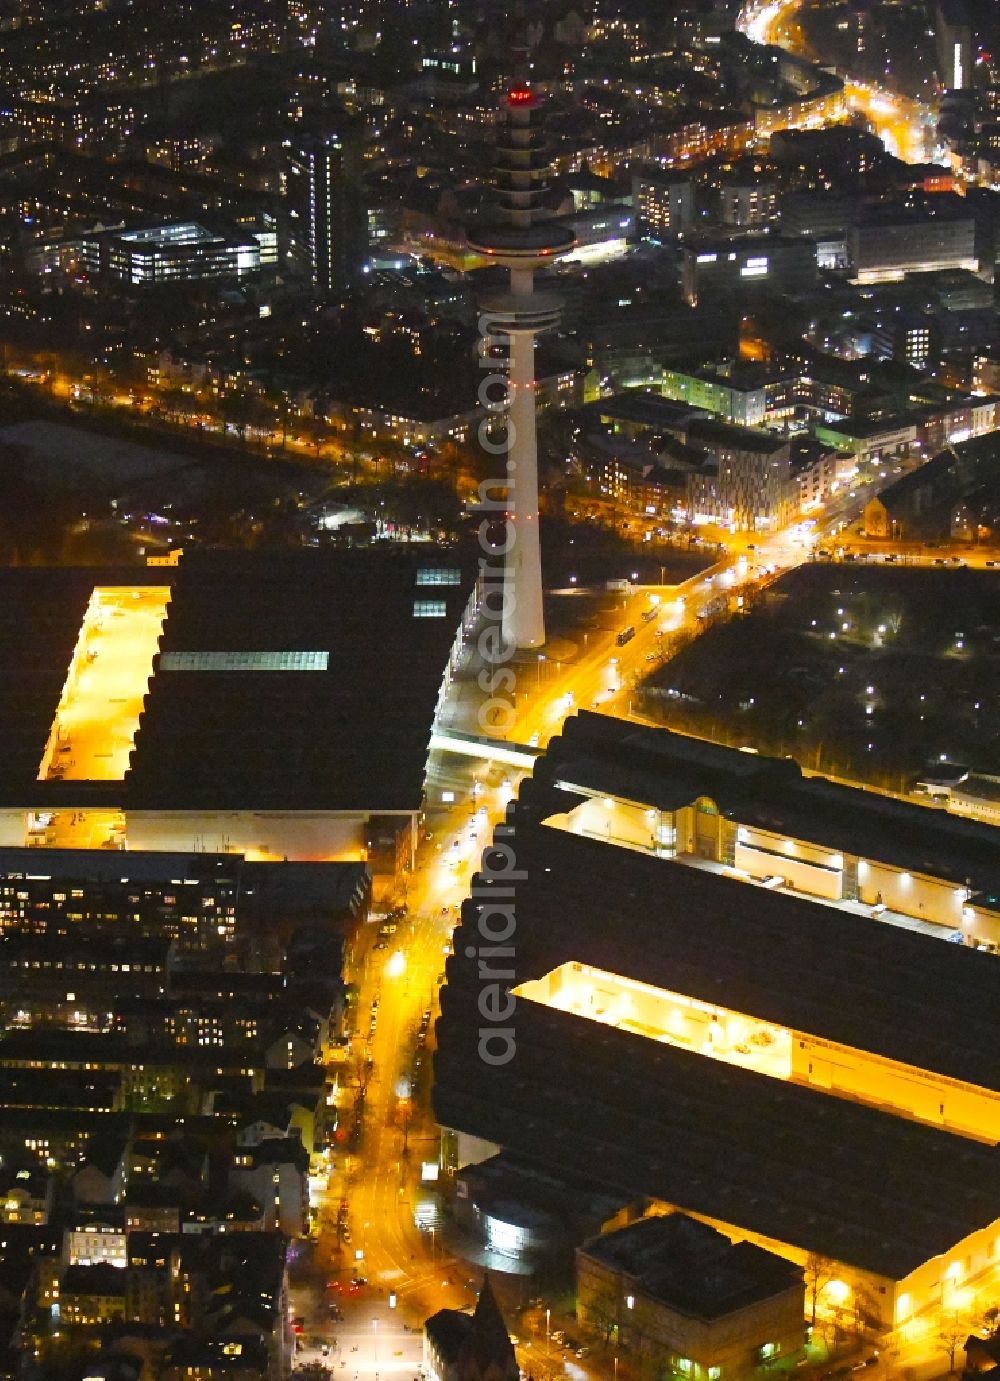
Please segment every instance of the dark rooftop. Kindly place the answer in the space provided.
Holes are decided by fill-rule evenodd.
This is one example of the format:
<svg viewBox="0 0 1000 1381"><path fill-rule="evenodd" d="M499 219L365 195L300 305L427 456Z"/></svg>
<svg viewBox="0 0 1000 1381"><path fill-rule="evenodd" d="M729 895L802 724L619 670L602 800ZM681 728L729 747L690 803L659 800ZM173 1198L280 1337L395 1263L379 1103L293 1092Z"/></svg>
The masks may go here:
<svg viewBox="0 0 1000 1381"><path fill-rule="evenodd" d="M797 1287L802 1294L803 1272L788 1261L746 1241L734 1244L718 1230L678 1212L649 1218L591 1240L580 1251L632 1278L639 1290L679 1313L708 1322Z"/></svg>
<svg viewBox="0 0 1000 1381"><path fill-rule="evenodd" d="M788 1083L544 1006L521 1001L515 1011L516 1055L507 1065L489 1067L479 1055L478 978L475 961L449 960L435 1060L435 1111L438 1122L495 1142L522 1159L591 1180L598 1176L611 1193L643 1195L899 1280L928 1258L950 1250L962 1237L1000 1218L1000 1151L992 1147L793 1083ZM455 932L460 954L479 932Z"/></svg>
<svg viewBox="0 0 1000 1381"><path fill-rule="evenodd" d="M518 981L540 976L566 961L578 962L752 1016L760 1020L1000 1092L1000 1055L991 1036L1000 981L1000 965L963 946L943 944L933 937L887 925L804 898L752 886L731 878L544 826L516 834L518 863L532 881L517 887Z"/></svg>
<svg viewBox="0 0 1000 1381"><path fill-rule="evenodd" d="M252 554L196 550L170 571L139 572L6 570L0 574L0 750L6 762L0 804L46 807L70 800L75 807L96 799L135 810L165 809L416 810L420 808L425 760L439 688L471 587L471 576L456 555L410 549ZM128 773L122 783L37 782L37 772L86 605L94 586L151 584L168 579L172 595ZM420 568L459 570L458 584L418 585ZM441 617L414 617L417 599L443 603ZM273 654L316 654L285 665L273 666ZM236 654L236 668L224 668L224 654ZM272 667L266 669L259 655L272 654Z"/></svg>
<svg viewBox="0 0 1000 1381"><path fill-rule="evenodd" d="M318 671L158 670L148 697L126 783L127 801L134 808L171 807L325 809L419 809L430 730L440 684L469 590L469 583L424 588L416 585L418 568L457 565L433 553L402 559L367 552L250 557L205 555L180 565L161 644L161 661L171 653L298 651L328 653L328 668ZM444 618L414 618L414 599L431 596L446 603Z"/></svg>
<svg viewBox="0 0 1000 1381"><path fill-rule="evenodd" d="M712 446L721 446L756 453L775 453L788 447L788 438L760 429L748 428L709 418L696 418L691 423L688 434L692 441Z"/></svg>

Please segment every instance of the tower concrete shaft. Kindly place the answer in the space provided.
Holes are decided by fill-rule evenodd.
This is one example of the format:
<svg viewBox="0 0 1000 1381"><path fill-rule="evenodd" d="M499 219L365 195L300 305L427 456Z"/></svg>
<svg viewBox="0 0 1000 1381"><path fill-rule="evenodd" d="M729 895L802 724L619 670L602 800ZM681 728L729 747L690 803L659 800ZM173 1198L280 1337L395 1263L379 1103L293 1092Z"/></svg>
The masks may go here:
<svg viewBox="0 0 1000 1381"><path fill-rule="evenodd" d="M535 332L518 328L516 320L510 329L509 379L510 401L508 418L511 447L508 459L509 542L513 544L505 557L503 623L504 645L526 648L540 647L545 640L539 521L538 475L534 354ZM533 274L527 273L529 296L531 292Z"/></svg>
<svg viewBox="0 0 1000 1381"><path fill-rule="evenodd" d="M574 235L552 220L546 202L549 156L542 131L534 117L537 99L525 82L518 81L506 93L506 119L498 138L496 176L499 210L494 223L478 226L470 236L470 244L510 273L510 293L483 301L494 334L504 340L508 351L509 389L507 479L508 517L504 579L503 635L506 645L524 649L541 647L545 640L539 516L534 348L536 335L558 324L561 304L554 295L534 291L534 272L574 245Z"/></svg>

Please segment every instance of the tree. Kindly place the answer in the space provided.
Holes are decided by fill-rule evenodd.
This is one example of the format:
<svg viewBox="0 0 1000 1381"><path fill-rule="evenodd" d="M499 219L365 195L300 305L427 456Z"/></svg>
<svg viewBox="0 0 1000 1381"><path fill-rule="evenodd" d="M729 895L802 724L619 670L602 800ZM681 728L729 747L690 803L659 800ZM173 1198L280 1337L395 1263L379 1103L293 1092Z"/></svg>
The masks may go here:
<svg viewBox="0 0 1000 1381"><path fill-rule="evenodd" d="M241 391L227 392L220 400L218 407L220 416L227 429L231 426L235 431L241 443L245 441L247 431L259 415L257 400L249 393Z"/></svg>
<svg viewBox="0 0 1000 1381"><path fill-rule="evenodd" d="M835 1278L836 1270L835 1263L829 1258L817 1253L810 1253L806 1260L804 1267L807 1295L810 1306L810 1327L815 1328L817 1316L818 1299L828 1284Z"/></svg>
<svg viewBox="0 0 1000 1381"><path fill-rule="evenodd" d="M853 1326L857 1337L862 1340L868 1333L878 1334L883 1327L877 1299L872 1291L858 1284L854 1290Z"/></svg>
<svg viewBox="0 0 1000 1381"><path fill-rule="evenodd" d="M315 450L316 458L319 459L322 450L331 437L332 432L328 422L324 417L318 416L311 419L302 429L307 436Z"/></svg>
<svg viewBox="0 0 1000 1381"><path fill-rule="evenodd" d="M186 422L200 410L198 401L193 394L177 387L172 387L165 390L161 395L161 405L167 418L176 422Z"/></svg>
<svg viewBox="0 0 1000 1381"><path fill-rule="evenodd" d="M294 413L294 407L287 395L279 390L267 394L264 400L269 417L280 434L279 446L283 452L286 448L291 420Z"/></svg>
<svg viewBox="0 0 1000 1381"><path fill-rule="evenodd" d="M938 1339L938 1348L947 1355L949 1360L949 1375L955 1372L955 1356L958 1349L968 1337L971 1330L971 1320L959 1310L942 1311Z"/></svg>

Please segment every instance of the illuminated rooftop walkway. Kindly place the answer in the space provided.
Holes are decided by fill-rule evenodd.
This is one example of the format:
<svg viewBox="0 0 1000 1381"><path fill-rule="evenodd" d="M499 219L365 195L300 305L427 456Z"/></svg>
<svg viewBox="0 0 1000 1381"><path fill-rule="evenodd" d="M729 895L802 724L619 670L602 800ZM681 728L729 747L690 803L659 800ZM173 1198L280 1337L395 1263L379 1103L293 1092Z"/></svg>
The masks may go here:
<svg viewBox="0 0 1000 1381"><path fill-rule="evenodd" d="M540 979L527 981L514 990L515 995L612 1026L784 1080L792 1078L792 1036L789 1030L685 996L585 965L568 961Z"/></svg>
<svg viewBox="0 0 1000 1381"><path fill-rule="evenodd" d="M126 773L170 597L169 586L95 588L89 602L38 775L40 780L121 780Z"/></svg>
<svg viewBox="0 0 1000 1381"><path fill-rule="evenodd" d="M650 830L656 830L655 818L658 812L607 797L595 797L584 800L567 812L557 812L543 821L549 827L694 868L732 878L757 886L761 885L762 879L734 866L688 852L676 852L674 826L660 826L661 833L659 839ZM943 941L952 938L957 920L951 925L904 914L890 907L883 907L878 914L878 921ZM867 918L873 917L871 905L844 897L834 898L796 887L791 879L785 878L782 894L806 898L814 903ZM773 868L777 874L782 869L777 860Z"/></svg>
<svg viewBox="0 0 1000 1381"><path fill-rule="evenodd" d="M1000 1140L1000 1093L818 1036L789 1028L574 961L567 961L540 978L526 981L514 989L514 996L731 1064L762 1075L809 1086L830 1095L871 1106L993 1144Z"/></svg>

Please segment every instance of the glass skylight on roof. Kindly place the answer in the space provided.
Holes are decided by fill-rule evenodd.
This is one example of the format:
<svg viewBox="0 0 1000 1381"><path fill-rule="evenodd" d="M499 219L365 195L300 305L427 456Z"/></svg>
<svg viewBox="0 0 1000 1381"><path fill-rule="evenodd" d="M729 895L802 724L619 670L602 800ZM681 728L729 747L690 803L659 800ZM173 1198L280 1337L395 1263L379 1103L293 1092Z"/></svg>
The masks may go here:
<svg viewBox="0 0 1000 1381"><path fill-rule="evenodd" d="M447 605L445 600L414 600L413 617L418 618L434 618L445 617L447 612Z"/></svg>
<svg viewBox="0 0 1000 1381"><path fill-rule="evenodd" d="M417 587L426 586L458 586L461 581L461 571L454 568L419 568L416 575L416 583Z"/></svg>
<svg viewBox="0 0 1000 1381"><path fill-rule="evenodd" d="M328 671L329 651L292 651L212 651L168 652L161 655L160 671Z"/></svg>

